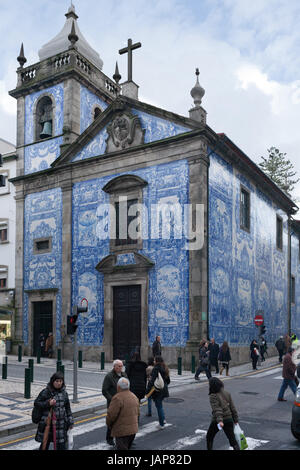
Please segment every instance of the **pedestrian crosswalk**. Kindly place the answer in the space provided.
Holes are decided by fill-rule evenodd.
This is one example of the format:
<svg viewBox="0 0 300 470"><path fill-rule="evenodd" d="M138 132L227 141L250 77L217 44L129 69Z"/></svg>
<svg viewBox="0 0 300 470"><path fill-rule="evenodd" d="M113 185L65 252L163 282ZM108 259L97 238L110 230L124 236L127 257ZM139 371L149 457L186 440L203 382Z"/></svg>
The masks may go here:
<svg viewBox="0 0 300 470"><path fill-rule="evenodd" d="M143 448L143 444L145 436L157 438L159 434L160 445L156 450L177 450L175 451L206 449L206 430L197 428L192 432L174 439L174 435L178 435L178 427L174 424L166 422L164 430L158 429L158 421L153 421L141 426L135 438L134 444L134 449L138 450ZM79 450L113 450L113 448L106 443L105 437L105 430L100 428L106 428L105 418L100 418L90 422L75 426L73 430L74 444L74 449ZM31 438L25 442L18 442L14 444L5 446L1 446L1 450L38 450L40 444ZM248 450L253 450L265 445L270 441L256 439L246 436L248 444ZM97 441L87 445L80 445L80 437L90 435L94 432L93 439L96 437ZM95 432L99 430L104 439L98 441L99 437ZM223 445L223 450L230 450L229 444ZM176 428L177 432L173 432Z"/></svg>

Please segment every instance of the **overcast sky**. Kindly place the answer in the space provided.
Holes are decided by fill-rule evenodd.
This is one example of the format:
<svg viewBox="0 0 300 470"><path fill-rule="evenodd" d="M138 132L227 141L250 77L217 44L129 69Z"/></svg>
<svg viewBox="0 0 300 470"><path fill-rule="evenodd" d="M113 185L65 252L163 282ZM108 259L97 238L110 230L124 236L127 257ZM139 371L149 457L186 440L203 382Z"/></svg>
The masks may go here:
<svg viewBox="0 0 300 470"><path fill-rule="evenodd" d="M286 153L300 175L300 0L104 0L72 0L79 18L78 24L82 33L90 44L96 49L104 63L103 72L112 78L117 59L123 82L127 77L127 58L118 54L119 49L126 46L128 38L142 43L142 48L134 51L133 66L133 80L140 86L139 95L140 100L186 116L193 103L190 92L195 83L195 67L200 68L200 82L206 91L202 103L208 114L206 123L217 132L224 132L252 159L258 164L262 155L267 156L267 149L274 145ZM17 57L23 41L28 65L38 62L38 50L61 30L66 20L65 15L70 5L70 0L0 0L0 29L1 33L0 52L0 137L15 144L16 101L7 94L16 84ZM294 193L300 201L300 183Z"/></svg>

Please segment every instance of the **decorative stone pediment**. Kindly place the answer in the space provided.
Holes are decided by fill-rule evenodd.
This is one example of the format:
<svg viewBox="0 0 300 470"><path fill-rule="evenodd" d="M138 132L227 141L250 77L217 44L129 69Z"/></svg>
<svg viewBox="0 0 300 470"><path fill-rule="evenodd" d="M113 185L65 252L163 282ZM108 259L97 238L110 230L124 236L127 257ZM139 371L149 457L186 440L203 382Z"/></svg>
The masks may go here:
<svg viewBox="0 0 300 470"><path fill-rule="evenodd" d="M140 145L144 143L145 130L141 128L140 120L139 120L138 116L132 114L128 111L120 110L114 117L111 123L107 127L108 138L106 140L106 149L105 153L109 153L114 151L121 150L128 148L128 147Z"/></svg>
<svg viewBox="0 0 300 470"><path fill-rule="evenodd" d="M109 194L113 194L131 190L135 189L139 189L144 187L148 184L145 180L138 176L129 174L127 175L123 175L115 178L110 181L102 188L105 192Z"/></svg>
<svg viewBox="0 0 300 470"><path fill-rule="evenodd" d="M122 271L146 271L152 268L156 264L145 256L135 252L130 252L132 253L114 254L109 255L101 260L96 266L96 270L104 274L109 274L116 273Z"/></svg>

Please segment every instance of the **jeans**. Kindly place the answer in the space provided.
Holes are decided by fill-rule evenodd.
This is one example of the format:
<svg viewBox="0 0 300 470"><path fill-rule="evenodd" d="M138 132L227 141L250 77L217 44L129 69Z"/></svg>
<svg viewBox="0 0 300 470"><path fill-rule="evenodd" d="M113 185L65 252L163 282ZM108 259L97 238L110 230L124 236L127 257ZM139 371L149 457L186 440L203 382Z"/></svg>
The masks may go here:
<svg viewBox="0 0 300 470"><path fill-rule="evenodd" d="M195 374L195 378L199 378L198 377L201 372L205 372L208 379L212 378L211 377L211 374L209 369L207 365L206 367L201 365L200 365L197 370Z"/></svg>
<svg viewBox="0 0 300 470"><path fill-rule="evenodd" d="M234 450L240 450L234 434L234 423L230 421L226 422L224 422L224 426L223 429L229 441L231 448L232 446ZM206 438L207 444L207 450L212 450L213 446L213 441L215 436L219 430L217 426L217 422L216 421L212 421L207 432Z"/></svg>
<svg viewBox="0 0 300 470"><path fill-rule="evenodd" d="M279 392L278 399L282 399L284 395L285 391L288 387L289 386L295 395L296 393L297 387L295 381L291 379L286 379L284 378Z"/></svg>
<svg viewBox="0 0 300 470"><path fill-rule="evenodd" d="M157 398L159 399L154 399L154 402L157 409L159 421L159 424L162 426L164 426L165 417L163 407L163 403L162 405L163 399L161 398Z"/></svg>

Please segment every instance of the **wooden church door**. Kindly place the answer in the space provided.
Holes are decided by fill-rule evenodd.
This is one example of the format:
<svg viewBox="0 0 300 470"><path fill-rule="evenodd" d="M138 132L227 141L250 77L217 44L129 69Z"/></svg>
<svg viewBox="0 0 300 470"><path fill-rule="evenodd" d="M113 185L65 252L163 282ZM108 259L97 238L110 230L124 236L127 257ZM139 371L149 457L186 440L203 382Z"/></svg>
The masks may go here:
<svg viewBox="0 0 300 470"><path fill-rule="evenodd" d="M136 347L140 348L141 344L141 285L130 285L128 286L117 286L113 288L113 358L124 360L134 351Z"/></svg>

